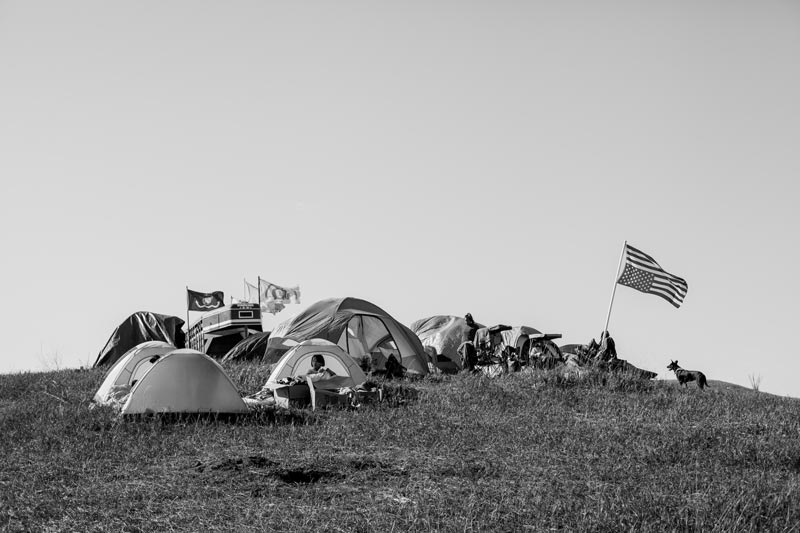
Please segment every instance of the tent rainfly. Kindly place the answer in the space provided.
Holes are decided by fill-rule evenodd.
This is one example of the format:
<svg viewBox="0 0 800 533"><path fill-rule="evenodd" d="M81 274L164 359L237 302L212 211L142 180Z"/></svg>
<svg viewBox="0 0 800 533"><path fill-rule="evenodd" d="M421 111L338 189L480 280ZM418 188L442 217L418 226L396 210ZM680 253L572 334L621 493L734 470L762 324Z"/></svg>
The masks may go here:
<svg viewBox="0 0 800 533"><path fill-rule="evenodd" d="M370 357L374 366L384 363L390 354L395 356L410 374L426 375L428 371L427 356L419 339L410 329L399 322L378 306L367 301L350 297L321 300L312 305L300 314L276 327L269 338L266 352L263 362L275 364L287 350L301 342L316 338L325 339L338 345L357 361L366 357Z"/></svg>

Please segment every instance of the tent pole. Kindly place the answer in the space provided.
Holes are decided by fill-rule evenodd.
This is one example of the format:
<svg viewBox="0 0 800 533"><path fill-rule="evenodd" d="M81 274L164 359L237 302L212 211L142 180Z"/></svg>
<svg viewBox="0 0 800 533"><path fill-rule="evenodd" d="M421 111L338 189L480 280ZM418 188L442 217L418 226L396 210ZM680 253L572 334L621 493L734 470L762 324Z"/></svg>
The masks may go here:
<svg viewBox="0 0 800 533"><path fill-rule="evenodd" d="M612 308L619 275L619 271L626 251L627 241L624 241L614 279L613 287L604 328L601 334L600 342L602 343L606 334L608 327L609 322Z"/></svg>

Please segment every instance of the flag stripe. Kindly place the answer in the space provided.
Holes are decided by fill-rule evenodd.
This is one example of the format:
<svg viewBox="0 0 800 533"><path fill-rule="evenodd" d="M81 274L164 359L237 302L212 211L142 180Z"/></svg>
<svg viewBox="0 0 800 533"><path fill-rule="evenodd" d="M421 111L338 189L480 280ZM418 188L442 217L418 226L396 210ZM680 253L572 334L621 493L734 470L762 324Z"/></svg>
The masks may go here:
<svg viewBox="0 0 800 533"><path fill-rule="evenodd" d="M685 295L687 291L687 289L681 286L676 286L672 283L660 281L658 277L654 277L653 284L675 293Z"/></svg>
<svg viewBox="0 0 800 533"><path fill-rule="evenodd" d="M642 266L634 261L630 261L629 263L637 268L648 272L654 275L659 276L666 280L678 285L688 288L688 284L684 279L665 272L663 270L659 270L646 266Z"/></svg>

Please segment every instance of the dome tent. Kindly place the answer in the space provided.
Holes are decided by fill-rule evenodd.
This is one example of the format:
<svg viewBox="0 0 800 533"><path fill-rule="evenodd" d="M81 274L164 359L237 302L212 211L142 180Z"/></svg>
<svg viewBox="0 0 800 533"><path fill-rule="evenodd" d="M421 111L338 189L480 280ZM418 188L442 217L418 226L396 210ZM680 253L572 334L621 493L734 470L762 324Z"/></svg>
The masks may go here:
<svg viewBox="0 0 800 533"><path fill-rule="evenodd" d="M384 361L392 353L411 374L425 375L428 371L426 353L418 337L407 327L400 323L379 307L365 300L347 297L322 300L312 305L298 315L277 326L269 337L264 362L274 364L293 346L306 340L321 338L337 344L355 360L365 357L371 357L374 362Z"/></svg>
<svg viewBox="0 0 800 533"><path fill-rule="evenodd" d="M139 414L172 413L199 414L230 414L247 413L248 409L234 385L218 363L203 353L190 349L176 349L157 359L133 386L121 412L126 415Z"/></svg>
<svg viewBox="0 0 800 533"><path fill-rule="evenodd" d="M140 344L126 352L112 367L108 372L102 384L96 393L93 399L97 404L110 404L121 397L127 395L135 383L163 356L177 348L172 345L162 341L149 341Z"/></svg>
<svg viewBox="0 0 800 533"><path fill-rule="evenodd" d="M181 349L185 346L185 335L182 330L185 321L178 317L148 312L140 311L129 316L114 330L106 344L98 355L93 367L110 366L120 359L127 351L144 342L151 341L161 341L169 343Z"/></svg>
<svg viewBox="0 0 800 533"><path fill-rule="evenodd" d="M283 355L276 365L267 381L267 385L279 385L278 381L282 379L304 375L312 368L311 359L316 354L322 355L325 361L324 366L334 372L338 387L355 387L363 383L368 379L357 363L339 346L329 341L322 339L311 339L300 343L289 350Z"/></svg>

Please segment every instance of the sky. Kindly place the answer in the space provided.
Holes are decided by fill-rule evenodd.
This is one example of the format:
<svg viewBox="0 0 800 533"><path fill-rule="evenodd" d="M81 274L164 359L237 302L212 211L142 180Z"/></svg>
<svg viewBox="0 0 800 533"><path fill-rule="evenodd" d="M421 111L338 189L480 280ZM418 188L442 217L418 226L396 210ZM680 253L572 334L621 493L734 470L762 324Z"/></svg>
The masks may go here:
<svg viewBox="0 0 800 533"><path fill-rule="evenodd" d="M302 287L302 302L263 320L268 330L322 298L351 296L373 301L406 325L422 317L471 313L482 324L526 325L562 336L561 343L587 343L604 328L623 243L627 241L688 282L689 292L679 310L655 296L618 286L608 324L620 357L665 379L671 359L710 378L800 398L800 361L794 341L800 316L798 177L800 170L800 4L792 1L424 1L392 2L0 1L0 279L2 285L0 373L91 366L116 326L135 311L150 311L186 318L186 289L243 297L243 279Z"/></svg>

